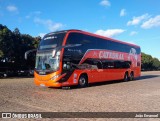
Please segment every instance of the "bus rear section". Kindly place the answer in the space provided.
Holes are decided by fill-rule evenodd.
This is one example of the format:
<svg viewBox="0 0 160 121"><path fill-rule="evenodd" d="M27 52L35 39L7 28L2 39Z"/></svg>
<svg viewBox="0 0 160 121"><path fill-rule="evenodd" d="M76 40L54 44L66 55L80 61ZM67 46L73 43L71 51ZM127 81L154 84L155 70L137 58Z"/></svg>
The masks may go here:
<svg viewBox="0 0 160 121"><path fill-rule="evenodd" d="M40 43L39 47L37 51L36 60L35 72L34 73L35 77L34 80L35 84L39 86L56 87L79 85L79 87L84 87L88 85L88 83L116 80L120 80L122 79L126 81L131 80L135 78L140 76L141 66L141 54L140 47L135 45L130 44L108 38L86 32L77 30L69 30L65 31L50 33L44 36Z"/></svg>

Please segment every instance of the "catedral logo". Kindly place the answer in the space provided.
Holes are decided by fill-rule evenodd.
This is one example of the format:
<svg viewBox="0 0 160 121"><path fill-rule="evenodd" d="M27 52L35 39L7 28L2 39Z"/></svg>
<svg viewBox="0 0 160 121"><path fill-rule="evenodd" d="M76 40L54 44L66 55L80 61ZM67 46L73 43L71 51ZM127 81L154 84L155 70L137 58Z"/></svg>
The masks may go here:
<svg viewBox="0 0 160 121"><path fill-rule="evenodd" d="M127 61L131 61L132 62L132 66L135 67L137 66L137 62L141 60L140 59L137 54L136 50L137 49L131 48L128 53L119 52L115 51L107 50L87 50L87 51L80 62L80 64L84 62L87 58L96 58L101 59L116 60L120 60L124 61L123 60Z"/></svg>
<svg viewBox="0 0 160 121"><path fill-rule="evenodd" d="M120 53L114 52L100 51L99 54L99 58L102 59L109 59L120 60L124 60L124 55Z"/></svg>

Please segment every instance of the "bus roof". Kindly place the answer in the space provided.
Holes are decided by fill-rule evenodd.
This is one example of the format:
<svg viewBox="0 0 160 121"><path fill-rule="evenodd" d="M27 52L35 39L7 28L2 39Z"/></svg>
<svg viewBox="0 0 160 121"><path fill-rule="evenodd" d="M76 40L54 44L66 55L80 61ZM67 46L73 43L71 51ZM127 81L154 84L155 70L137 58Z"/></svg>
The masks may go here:
<svg viewBox="0 0 160 121"><path fill-rule="evenodd" d="M65 30L52 32L45 35L46 37L46 35L50 35L56 33L62 33L67 32L65 33L70 32L74 32L86 34L92 36L94 36L100 38L105 39L116 42L129 45L134 46L140 48L140 46L130 43L118 40L111 38L103 36L96 34L88 32L82 30L74 29L68 29L70 30Z"/></svg>

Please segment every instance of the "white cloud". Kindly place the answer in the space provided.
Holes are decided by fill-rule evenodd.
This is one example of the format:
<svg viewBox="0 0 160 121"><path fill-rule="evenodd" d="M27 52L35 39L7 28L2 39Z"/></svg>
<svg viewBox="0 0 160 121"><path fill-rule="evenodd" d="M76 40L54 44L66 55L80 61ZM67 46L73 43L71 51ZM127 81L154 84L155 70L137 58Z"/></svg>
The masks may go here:
<svg viewBox="0 0 160 121"><path fill-rule="evenodd" d="M18 8L17 7L13 5L10 5L5 8L10 12L18 12Z"/></svg>
<svg viewBox="0 0 160 121"><path fill-rule="evenodd" d="M128 13L126 13L126 9L121 9L120 14L120 16L124 16Z"/></svg>
<svg viewBox="0 0 160 121"><path fill-rule="evenodd" d="M30 19L32 17L37 17L38 16L43 12L39 11L36 11L32 12L25 16L26 19Z"/></svg>
<svg viewBox="0 0 160 121"><path fill-rule="evenodd" d="M125 30L121 29L110 29L106 30L98 30L94 33L96 34L108 37L112 37L119 34L123 33Z"/></svg>
<svg viewBox="0 0 160 121"><path fill-rule="evenodd" d="M147 14L140 15L142 16L134 17L133 16L132 20L127 22L128 27L130 25L138 25L139 24L144 20L148 19L150 17L149 14L145 13Z"/></svg>
<svg viewBox="0 0 160 121"><path fill-rule="evenodd" d="M158 15L153 18L151 18L143 23L141 26L141 28L146 29L153 28L151 27L156 27L160 26L160 15Z"/></svg>
<svg viewBox="0 0 160 121"><path fill-rule="evenodd" d="M102 0L100 3L100 5L107 7L111 5L109 1L110 0Z"/></svg>
<svg viewBox="0 0 160 121"><path fill-rule="evenodd" d="M45 28L46 26L48 30L49 29L51 31L56 31L60 29L64 26L62 23L54 23L52 20L48 19L46 20L38 18L35 18L34 21L36 24L41 24L45 26Z"/></svg>
<svg viewBox="0 0 160 121"><path fill-rule="evenodd" d="M130 36L136 35L138 32L134 31L133 30L130 34Z"/></svg>
<svg viewBox="0 0 160 121"><path fill-rule="evenodd" d="M42 39L46 33L39 33L39 35Z"/></svg>

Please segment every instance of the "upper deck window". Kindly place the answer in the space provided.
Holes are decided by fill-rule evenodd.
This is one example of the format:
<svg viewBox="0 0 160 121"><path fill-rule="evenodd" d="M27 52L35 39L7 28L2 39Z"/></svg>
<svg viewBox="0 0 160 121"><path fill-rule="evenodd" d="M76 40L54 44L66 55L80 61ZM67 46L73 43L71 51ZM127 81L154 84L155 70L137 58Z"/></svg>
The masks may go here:
<svg viewBox="0 0 160 121"><path fill-rule="evenodd" d="M39 47L40 50L49 49L54 48L60 46L62 46L63 40L66 33L51 33L53 34L49 34L45 36L44 37L41 41Z"/></svg>

